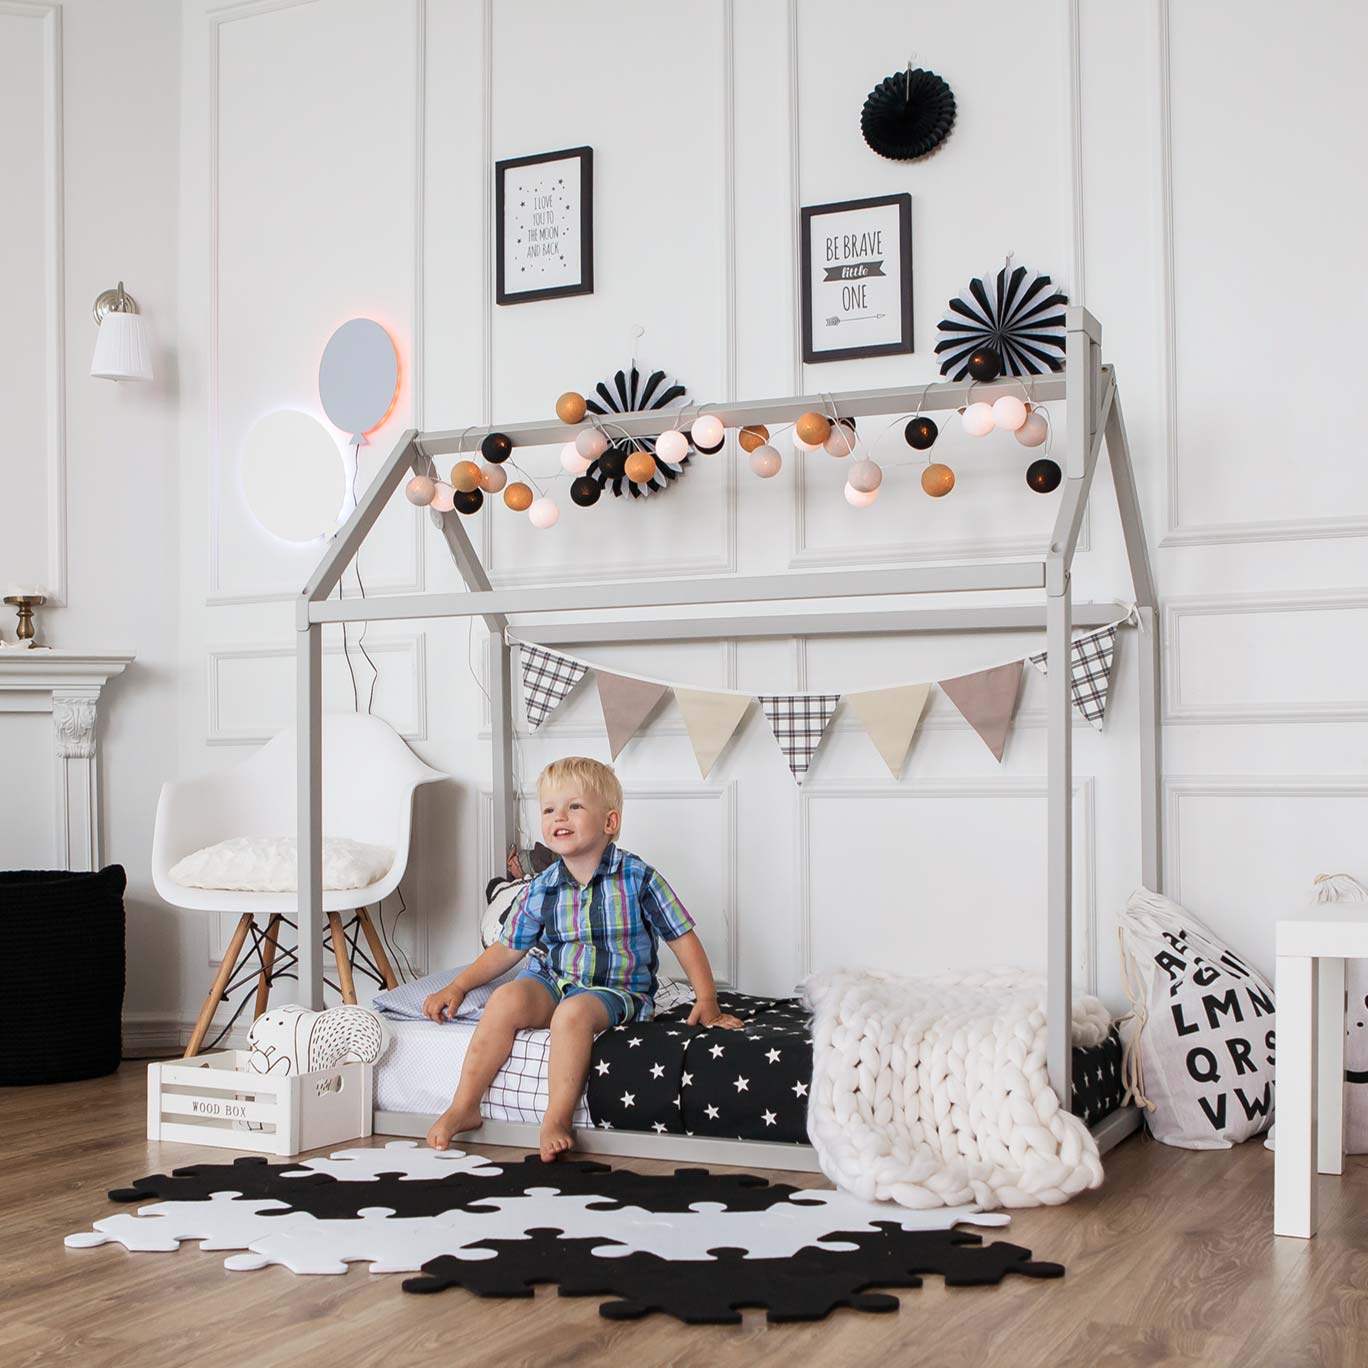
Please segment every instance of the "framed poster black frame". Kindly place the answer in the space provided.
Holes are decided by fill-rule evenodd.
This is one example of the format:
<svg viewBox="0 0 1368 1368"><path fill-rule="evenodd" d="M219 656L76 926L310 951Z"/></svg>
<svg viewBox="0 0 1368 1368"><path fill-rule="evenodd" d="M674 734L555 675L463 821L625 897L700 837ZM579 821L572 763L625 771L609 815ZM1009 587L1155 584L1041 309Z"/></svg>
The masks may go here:
<svg viewBox="0 0 1368 1368"><path fill-rule="evenodd" d="M589 145L503 160L495 162L496 303L505 305L590 294L594 291L593 230L593 150ZM508 169L571 159L580 159L581 191L580 215L581 279L574 284L527 291L510 291L506 284L504 234L505 204L505 176Z"/></svg>

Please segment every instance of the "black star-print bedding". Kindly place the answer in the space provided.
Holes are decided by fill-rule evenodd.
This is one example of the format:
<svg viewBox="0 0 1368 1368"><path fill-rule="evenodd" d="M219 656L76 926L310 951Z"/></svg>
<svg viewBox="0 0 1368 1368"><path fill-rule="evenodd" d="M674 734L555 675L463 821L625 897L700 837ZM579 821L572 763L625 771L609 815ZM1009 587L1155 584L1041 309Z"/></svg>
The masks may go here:
<svg viewBox="0 0 1368 1368"><path fill-rule="evenodd" d="M632 1023L603 1032L595 1041L587 1089L589 1111L595 1126L725 1138L807 1143L807 1102L812 1070L810 1016L799 1001L720 992L719 1006L746 1022L744 1031L686 1025L691 1002L666 1011L647 1023ZM1074 1049L1073 1111L1090 1126L1121 1105L1121 1046L1115 1032L1099 1046Z"/></svg>

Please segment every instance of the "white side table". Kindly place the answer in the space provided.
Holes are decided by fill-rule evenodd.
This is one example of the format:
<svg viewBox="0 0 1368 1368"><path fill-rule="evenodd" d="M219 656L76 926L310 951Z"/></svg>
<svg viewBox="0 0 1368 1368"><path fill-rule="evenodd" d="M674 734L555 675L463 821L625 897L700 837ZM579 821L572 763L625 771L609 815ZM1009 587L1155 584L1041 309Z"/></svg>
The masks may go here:
<svg viewBox="0 0 1368 1368"><path fill-rule="evenodd" d="M1276 1046L1276 1136L1274 1182L1274 1235L1311 1238L1318 1226L1317 1174L1339 1174L1343 1171L1344 1126L1345 958L1368 958L1368 917L1363 904L1332 904L1317 909L1313 917L1276 923L1276 956L1277 1039Z"/></svg>

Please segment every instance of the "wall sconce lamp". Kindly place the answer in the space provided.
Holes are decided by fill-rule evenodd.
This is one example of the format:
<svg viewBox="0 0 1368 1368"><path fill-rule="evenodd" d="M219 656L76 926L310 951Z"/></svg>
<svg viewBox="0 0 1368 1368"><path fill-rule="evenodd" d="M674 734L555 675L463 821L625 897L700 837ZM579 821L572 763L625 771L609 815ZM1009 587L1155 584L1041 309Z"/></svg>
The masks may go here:
<svg viewBox="0 0 1368 1368"><path fill-rule="evenodd" d="M115 380L153 380L151 337L145 321L138 312L136 302L126 292L121 280L116 289L106 290L95 299L93 313L99 329L90 370L91 377Z"/></svg>

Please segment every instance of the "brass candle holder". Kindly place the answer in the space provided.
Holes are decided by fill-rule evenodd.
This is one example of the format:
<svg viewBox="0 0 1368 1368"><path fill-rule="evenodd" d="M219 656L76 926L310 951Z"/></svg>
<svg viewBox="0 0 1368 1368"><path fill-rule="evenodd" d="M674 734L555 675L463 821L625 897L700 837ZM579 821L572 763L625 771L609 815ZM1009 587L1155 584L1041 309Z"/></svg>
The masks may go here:
<svg viewBox="0 0 1368 1368"><path fill-rule="evenodd" d="M20 644L31 647L36 644L35 637L34 609L43 606L46 602L45 596L20 594L5 596L3 603L17 607L18 621L16 636Z"/></svg>

